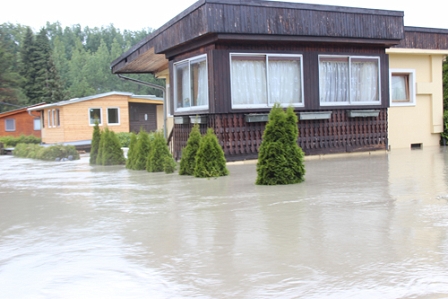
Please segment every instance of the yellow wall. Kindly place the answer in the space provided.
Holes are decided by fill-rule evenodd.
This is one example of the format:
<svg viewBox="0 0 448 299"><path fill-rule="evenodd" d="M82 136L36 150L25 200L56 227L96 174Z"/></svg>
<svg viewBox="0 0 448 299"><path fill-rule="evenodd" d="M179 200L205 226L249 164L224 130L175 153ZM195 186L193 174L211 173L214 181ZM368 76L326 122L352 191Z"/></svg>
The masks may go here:
<svg viewBox="0 0 448 299"><path fill-rule="evenodd" d="M395 106L391 105L388 111L388 131L389 145L392 150L395 148L410 148L411 144L420 143L424 146L439 146L440 134L443 130L443 98L442 75L442 66L443 58L448 53L442 51L397 49L388 49L390 69L411 69L415 70L416 106Z"/></svg>

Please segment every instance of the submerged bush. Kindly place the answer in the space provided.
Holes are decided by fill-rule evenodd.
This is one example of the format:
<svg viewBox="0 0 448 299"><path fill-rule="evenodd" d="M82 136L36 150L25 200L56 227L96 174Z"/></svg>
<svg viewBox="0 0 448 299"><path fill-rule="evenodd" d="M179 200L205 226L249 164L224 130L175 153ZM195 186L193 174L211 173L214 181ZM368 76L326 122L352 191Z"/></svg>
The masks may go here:
<svg viewBox="0 0 448 299"><path fill-rule="evenodd" d="M107 128L101 133L100 144L97 159L97 165L120 165L125 164L124 154L119 141L115 133Z"/></svg>
<svg viewBox="0 0 448 299"><path fill-rule="evenodd" d="M197 152L198 151L201 139L201 134L199 128L199 124L195 124L191 131L185 147L182 151L182 155L180 163L179 174L182 175L193 175L196 163L195 160Z"/></svg>
<svg viewBox="0 0 448 299"><path fill-rule="evenodd" d="M17 144L13 152L14 156L19 157L37 159L49 161L61 160L65 159L72 160L76 160L80 159L79 154L74 146L70 145L58 145L50 146L46 147L35 144L27 144L23 143L21 144Z"/></svg>
<svg viewBox="0 0 448 299"><path fill-rule="evenodd" d="M174 161L172 156L169 150L166 140L161 132L154 133L154 138L151 142L150 146L150 150L147 162L146 169L149 172L160 172L165 171L165 164L167 164L166 167L167 169L171 169L173 165L169 159Z"/></svg>
<svg viewBox="0 0 448 299"><path fill-rule="evenodd" d="M292 107L289 107L286 112L281 108L279 104L275 104L269 115L269 119L264 132L262 142L260 146L257 167L257 175L256 184L261 185L267 185L290 184L298 183L303 181L305 173L304 160L304 154L301 148L297 145L298 129L297 125L298 119Z"/></svg>
<svg viewBox="0 0 448 299"><path fill-rule="evenodd" d="M199 147L196 154L195 162L194 177L212 177L225 176L229 174L228 170L226 166L226 162L223 151L215 134L212 128L209 128L206 133L201 139Z"/></svg>
<svg viewBox="0 0 448 299"><path fill-rule="evenodd" d="M151 147L151 139L153 139L153 135L148 134L145 130L141 129L137 136L137 142L135 151L136 152L132 154L135 155L134 160L134 162L131 169L136 170L146 170L147 166L147 162Z"/></svg>
<svg viewBox="0 0 448 299"><path fill-rule="evenodd" d="M132 134L136 135L135 134L131 132L118 132L120 133L116 133L118 140L120 141L121 147L128 147L130 146L131 138Z"/></svg>
<svg viewBox="0 0 448 299"><path fill-rule="evenodd" d="M133 168L135 164L136 151L137 143L137 136L135 133L131 133L129 147L127 155L126 164L126 168L130 169L134 169Z"/></svg>
<svg viewBox="0 0 448 299"><path fill-rule="evenodd" d="M99 149L99 145L101 138L101 132L99 128L98 121L95 121L94 129L93 130L91 143L90 158L89 163L92 165L97 164L97 158Z"/></svg>
<svg viewBox="0 0 448 299"><path fill-rule="evenodd" d="M22 135L18 137L8 136L6 136L0 137L0 142L4 144L4 147L14 147L18 144L40 144L41 142L41 138L36 137L32 135Z"/></svg>

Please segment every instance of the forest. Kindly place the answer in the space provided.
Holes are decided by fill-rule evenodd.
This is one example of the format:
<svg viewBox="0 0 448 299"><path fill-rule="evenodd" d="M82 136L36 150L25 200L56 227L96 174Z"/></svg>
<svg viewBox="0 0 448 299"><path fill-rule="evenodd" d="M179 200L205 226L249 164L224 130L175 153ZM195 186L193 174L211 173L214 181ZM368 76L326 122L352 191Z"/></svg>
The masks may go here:
<svg viewBox="0 0 448 299"><path fill-rule="evenodd" d="M50 103L113 91L130 92L139 95L151 94L161 96L161 92L145 86L122 80L110 72L110 64L133 45L152 32L151 28L134 31L125 30L122 32L111 24L107 27L95 28L83 27L79 24L64 28L58 23L48 23L36 33L29 26L18 24L6 23L0 24L0 113L14 109L40 103ZM157 79L151 74L128 75L142 81L158 84L163 84L162 80Z"/></svg>

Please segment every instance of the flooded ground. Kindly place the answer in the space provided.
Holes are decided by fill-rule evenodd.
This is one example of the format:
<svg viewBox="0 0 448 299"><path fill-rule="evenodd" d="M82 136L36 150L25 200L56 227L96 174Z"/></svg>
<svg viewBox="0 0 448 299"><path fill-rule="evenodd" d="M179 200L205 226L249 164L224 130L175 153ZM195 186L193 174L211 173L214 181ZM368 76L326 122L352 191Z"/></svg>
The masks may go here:
<svg viewBox="0 0 448 299"><path fill-rule="evenodd" d="M75 162L46 162L0 155L0 298L448 298L448 151L437 148L426 148L422 150L394 150L390 152L306 160L306 180L303 184L283 186L255 186L255 164L229 165L230 176L213 179L200 179L170 174L129 171L121 167L90 167L87 156Z"/></svg>

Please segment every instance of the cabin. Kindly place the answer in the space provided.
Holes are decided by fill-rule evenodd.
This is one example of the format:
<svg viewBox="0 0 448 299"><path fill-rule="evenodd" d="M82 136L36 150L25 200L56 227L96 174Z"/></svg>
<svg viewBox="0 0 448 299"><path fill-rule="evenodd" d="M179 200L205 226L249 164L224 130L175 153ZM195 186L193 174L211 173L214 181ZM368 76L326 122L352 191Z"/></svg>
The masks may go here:
<svg viewBox="0 0 448 299"><path fill-rule="evenodd" d="M169 137L175 159L179 158L193 124L198 122L202 131L209 127L213 128L228 160L243 160L257 157L269 111L276 102L285 107L293 106L299 118L299 144L307 155L382 150L389 149L390 138L397 138L394 124L393 134L389 136L390 78L390 60L394 59L395 69L410 70L411 66L400 65L399 61L406 51L392 53L411 35L406 35L403 23L403 11L393 11L270 1L212 0L199 0L187 9L112 62L111 69L113 74L152 73L167 81L167 108L173 120L173 128ZM434 120L432 134L438 135L441 119L438 112L431 116ZM399 104L393 114L400 114Z"/></svg>
<svg viewBox="0 0 448 299"><path fill-rule="evenodd" d="M40 115L38 114L29 113L27 109L44 104L42 103L9 111L0 113L0 136L5 136L18 137L22 135L28 136L31 135L41 139L41 126Z"/></svg>
<svg viewBox="0 0 448 299"><path fill-rule="evenodd" d="M142 128L148 131L155 131L163 127L163 99L150 95L135 95L131 93L119 92L109 92L86 97L78 98L34 107L27 109L31 113L39 113L42 125L42 142L47 144L60 143L71 143L76 145L80 142L90 142L95 124L97 121L101 129L107 127L111 130L117 133L122 132L137 132Z"/></svg>

